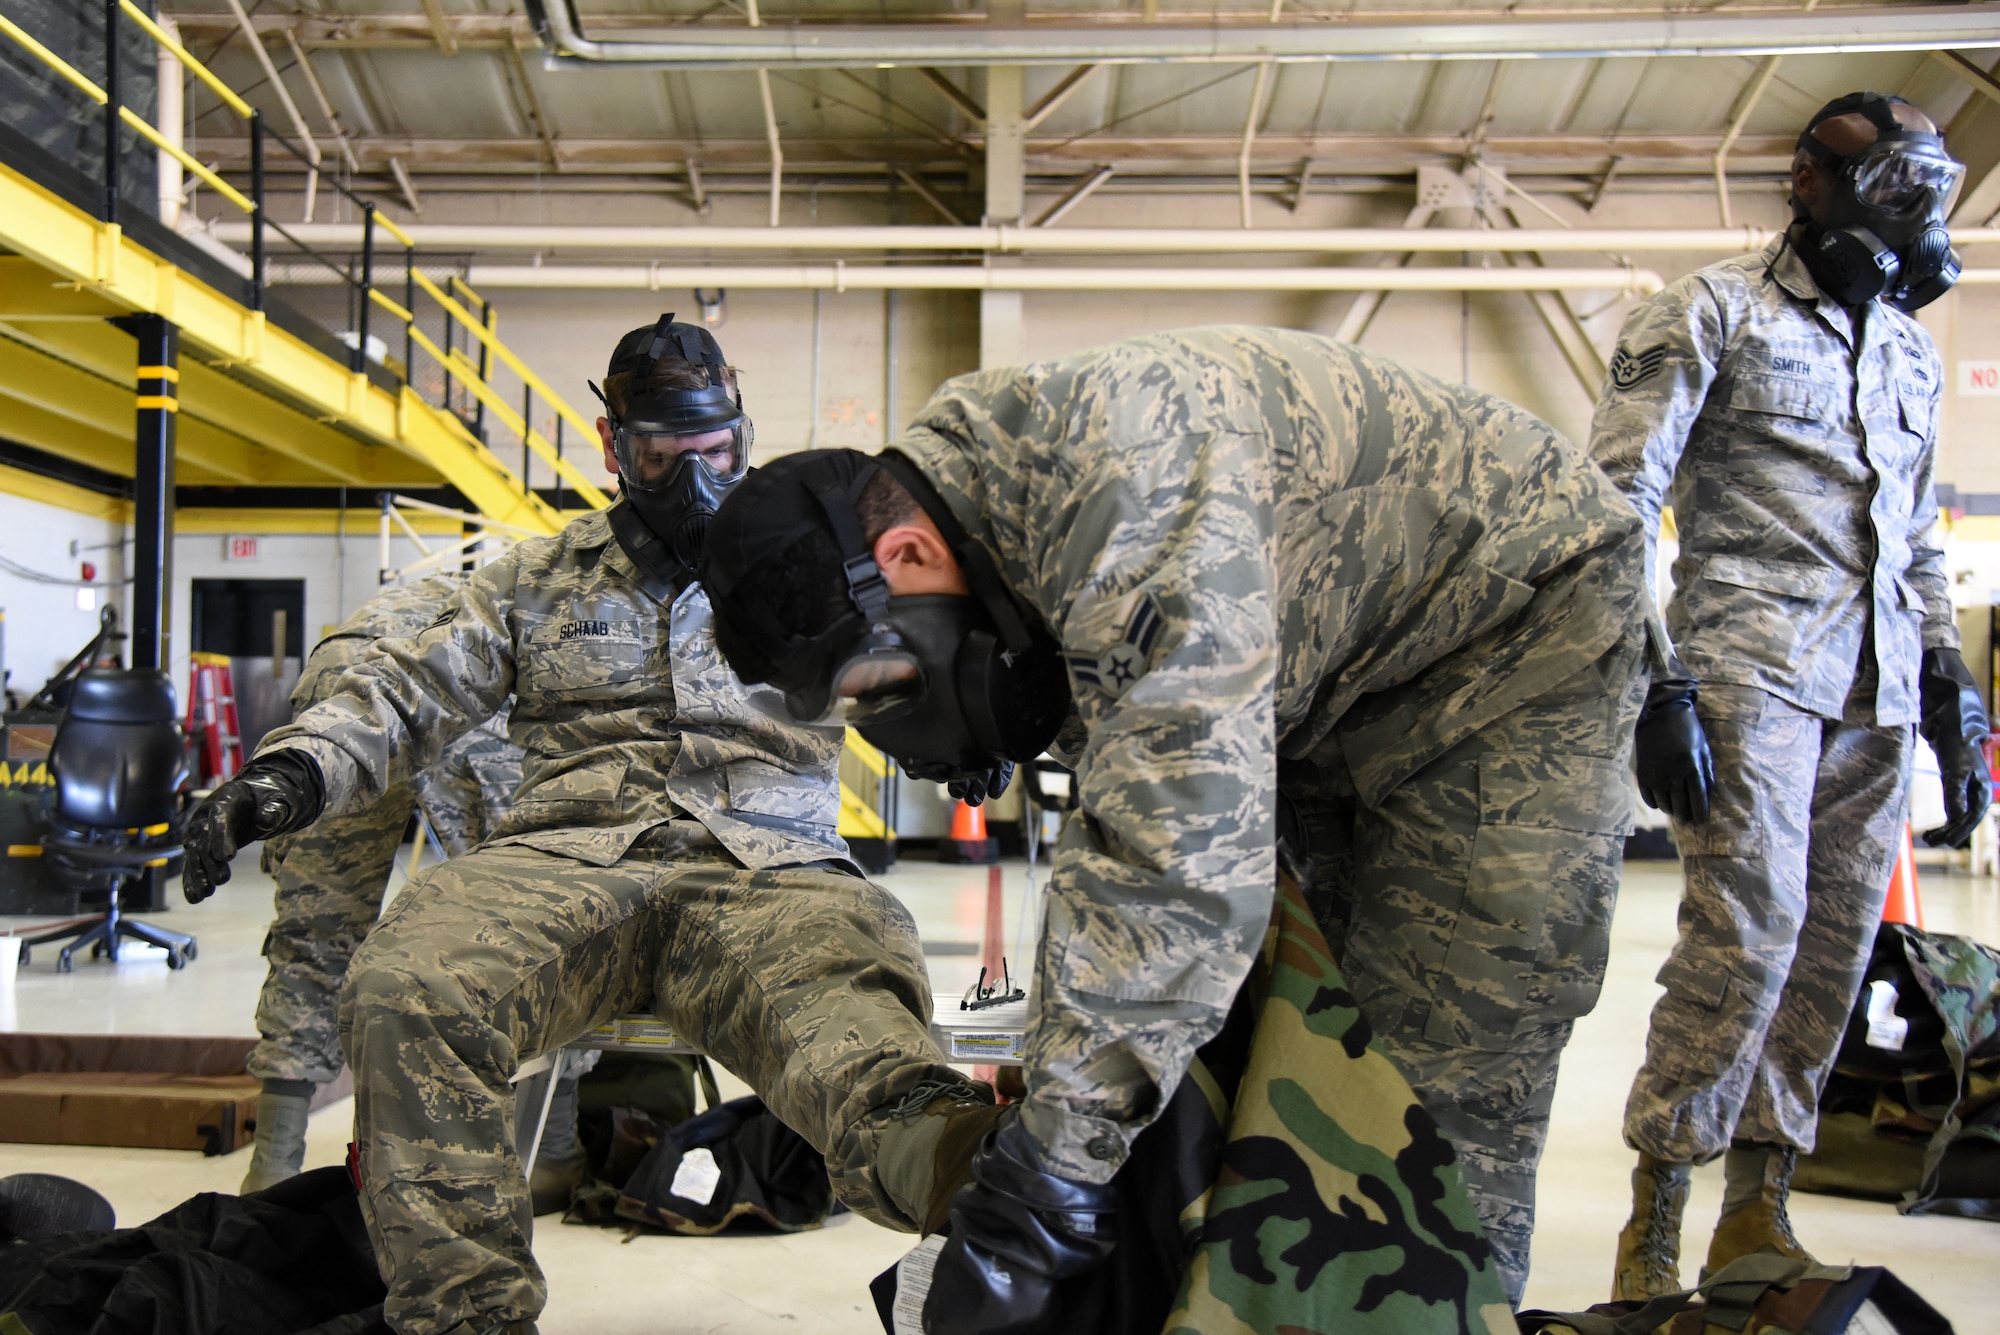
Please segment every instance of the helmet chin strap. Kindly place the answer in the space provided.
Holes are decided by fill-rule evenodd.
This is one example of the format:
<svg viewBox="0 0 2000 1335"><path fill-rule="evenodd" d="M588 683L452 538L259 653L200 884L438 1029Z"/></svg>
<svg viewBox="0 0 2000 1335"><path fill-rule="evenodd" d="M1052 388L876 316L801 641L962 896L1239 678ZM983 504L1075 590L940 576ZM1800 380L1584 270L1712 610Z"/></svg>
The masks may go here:
<svg viewBox="0 0 2000 1335"><path fill-rule="evenodd" d="M647 594L662 603L671 604L694 580L696 573L676 556L666 541L651 528L633 507L629 496L622 494L606 511L607 519L618 545L633 562L640 586Z"/></svg>

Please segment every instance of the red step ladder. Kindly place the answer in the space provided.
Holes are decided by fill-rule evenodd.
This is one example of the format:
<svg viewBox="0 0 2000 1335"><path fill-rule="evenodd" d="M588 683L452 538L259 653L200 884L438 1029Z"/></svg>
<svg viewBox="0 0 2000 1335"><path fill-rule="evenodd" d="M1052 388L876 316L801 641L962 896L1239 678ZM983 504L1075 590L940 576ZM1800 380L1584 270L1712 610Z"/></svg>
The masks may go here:
<svg viewBox="0 0 2000 1335"><path fill-rule="evenodd" d="M242 744L231 670L231 659L226 655L198 652L191 654L189 705L186 727L188 735L199 743L199 787L209 787L235 776L243 764Z"/></svg>

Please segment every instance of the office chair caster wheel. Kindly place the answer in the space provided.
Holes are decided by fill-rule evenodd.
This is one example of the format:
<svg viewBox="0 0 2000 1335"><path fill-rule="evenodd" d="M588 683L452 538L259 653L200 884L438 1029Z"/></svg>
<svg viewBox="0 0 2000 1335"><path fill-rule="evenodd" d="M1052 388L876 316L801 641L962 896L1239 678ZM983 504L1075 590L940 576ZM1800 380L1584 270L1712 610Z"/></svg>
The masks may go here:
<svg viewBox="0 0 2000 1335"><path fill-rule="evenodd" d="M184 968L188 960L180 949L169 948L168 953L167 964L170 969L177 970Z"/></svg>
<svg viewBox="0 0 2000 1335"><path fill-rule="evenodd" d="M73 960L70 954L66 951L59 954L57 965L57 973L69 973L73 971Z"/></svg>
<svg viewBox="0 0 2000 1335"><path fill-rule="evenodd" d="M19 948L18 962L20 966L25 967L31 963L32 955L32 948L24 943Z"/></svg>
<svg viewBox="0 0 2000 1335"><path fill-rule="evenodd" d="M182 949L182 953L186 961L192 961L197 958L198 953L197 942L191 941Z"/></svg>

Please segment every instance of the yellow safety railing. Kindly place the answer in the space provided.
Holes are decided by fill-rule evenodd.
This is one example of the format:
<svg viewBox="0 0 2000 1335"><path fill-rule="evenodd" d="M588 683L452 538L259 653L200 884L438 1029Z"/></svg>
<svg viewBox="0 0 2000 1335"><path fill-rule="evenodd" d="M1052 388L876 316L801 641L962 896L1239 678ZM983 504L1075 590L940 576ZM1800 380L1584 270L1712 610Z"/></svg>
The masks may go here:
<svg viewBox="0 0 2000 1335"><path fill-rule="evenodd" d="M226 84L157 24L131 0L119 0L120 9L131 18L159 45L165 49L213 90L223 102L245 120L251 119L255 114L254 110Z"/></svg>
<svg viewBox="0 0 2000 1335"><path fill-rule="evenodd" d="M245 212L255 214L256 204L206 166L167 139L159 130L122 104L118 109L120 120L158 148L174 157L181 165ZM5 16L0 14L0 30L99 106L107 106L110 100L108 93ZM148 20L145 25L158 39L166 43L207 81L221 88L216 78ZM254 113L232 93L229 100L247 116ZM141 13L126 0L121 0L121 8L136 14Z"/></svg>
<svg viewBox="0 0 2000 1335"><path fill-rule="evenodd" d="M412 383L411 352L420 348L494 416L590 507L608 505L609 497L534 426L527 411L537 397L590 443L597 439L594 421L578 412L497 337L490 305L456 273L447 279L457 298L417 269L415 239L368 201L353 197L365 214L360 277L323 256L313 257L339 275L362 296L350 370L363 371L370 333L368 311L377 307L403 327L407 341L402 380ZM310 255L314 253L266 216L262 201L261 142L267 136L310 165L312 159L264 127L255 109L131 0L118 0L118 8L252 127L252 197L237 189L128 107L117 107L118 118L253 220L252 304L261 309L265 284L264 231L268 226ZM461 324L489 355L518 377L530 401L519 410L504 400L487 375L484 355L477 361L456 349L442 349L420 329L415 299L420 292L434 302L447 323L447 346L451 324ZM110 106L110 94L2 13L0 32L101 108ZM403 248L405 290L400 301L376 284L373 244L377 226ZM529 490L527 477L515 475L450 413L445 413L455 436L476 447L484 465L514 479L525 495Z"/></svg>

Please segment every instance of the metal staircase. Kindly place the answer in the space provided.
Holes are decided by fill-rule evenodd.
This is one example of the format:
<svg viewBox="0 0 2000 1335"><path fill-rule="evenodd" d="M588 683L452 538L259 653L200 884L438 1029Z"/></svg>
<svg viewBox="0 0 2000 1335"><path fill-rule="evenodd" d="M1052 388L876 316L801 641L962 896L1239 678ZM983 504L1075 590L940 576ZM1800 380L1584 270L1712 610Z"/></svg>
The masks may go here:
<svg viewBox="0 0 2000 1335"><path fill-rule="evenodd" d="M600 508L608 498L562 454L564 425L594 447L595 429L498 338L491 307L455 275L427 266L408 236L373 205L331 179L314 178L364 219L359 254L324 254L297 242L269 215L261 163L264 152L302 153L131 0L86 0L103 6L104 80L93 80L10 17L0 13L0 45L12 44L16 67L39 68L36 96L65 100L53 113L101 119L108 149L94 165L61 160L14 135L0 143L0 251L0 350L0 437L103 472L132 477L135 414L144 411L131 335L107 321L138 315L161 317L179 331L177 377L154 405L177 415L179 481L195 485L420 488L449 482L485 517L531 533L553 533L564 523L556 505L524 482L530 456L541 455L557 479L556 500ZM128 27L144 32L249 124L254 164L247 192L223 179L119 98L117 48ZM178 234L118 189L120 127L133 132L252 223L248 260ZM286 272L316 265L310 309L337 317L313 319L287 300ZM510 467L483 438L495 429L521 445L521 468ZM293 247L277 275L267 260L268 243L282 237ZM558 422L553 443L532 425L538 407ZM505 392L493 382L500 367L509 374Z"/></svg>

